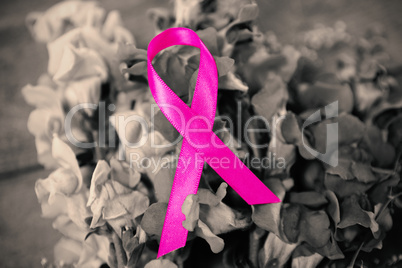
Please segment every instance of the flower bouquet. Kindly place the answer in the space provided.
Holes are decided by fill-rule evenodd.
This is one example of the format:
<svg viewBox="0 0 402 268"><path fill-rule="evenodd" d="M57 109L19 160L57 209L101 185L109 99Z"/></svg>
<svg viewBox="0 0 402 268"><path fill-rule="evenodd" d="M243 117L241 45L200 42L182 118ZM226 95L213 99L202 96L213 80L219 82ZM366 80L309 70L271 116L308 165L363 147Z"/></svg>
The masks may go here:
<svg viewBox="0 0 402 268"><path fill-rule="evenodd" d="M155 23L155 35L171 27L186 27L194 30L214 57L218 72L218 99L213 131L259 179L281 199L281 203L249 205L208 165L204 165L197 194L187 196L181 208L186 220L181 224L189 231L186 246L159 258L157 253L179 155L183 139L157 106L149 89L147 70L147 51L136 46L135 38L125 27L118 11L108 12L94 1L63 1L41 13L28 14L27 25L34 39L47 45L49 57L48 69L34 85L27 85L22 91L27 103L35 107L28 120L28 129L35 137L39 163L52 171L49 176L36 182L35 189L43 217L53 219L53 225L63 236L54 248L54 262L43 259L42 267L294 267L396 267L402 259L389 236L401 220L401 205L400 161L402 140L402 94L400 88L401 68L392 65L392 59L386 50L387 36L380 27L369 29L365 37L358 38L348 34L345 23L339 22L332 27L320 26L299 35L294 45L282 45L272 32L262 33L254 23L260 10L252 0L198 1L177 0L170 9L155 8L148 11L149 19ZM156 56L152 64L158 74L182 101L190 105L193 100L200 60L200 51L190 46L175 46L164 50ZM389 251L385 255L378 254L383 247Z"/></svg>

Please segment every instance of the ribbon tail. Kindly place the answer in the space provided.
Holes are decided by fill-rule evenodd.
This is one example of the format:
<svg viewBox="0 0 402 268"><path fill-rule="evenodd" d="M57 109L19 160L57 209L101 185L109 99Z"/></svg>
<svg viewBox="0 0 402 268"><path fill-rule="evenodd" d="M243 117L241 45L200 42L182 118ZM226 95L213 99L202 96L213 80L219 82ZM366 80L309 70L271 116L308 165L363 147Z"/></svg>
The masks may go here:
<svg viewBox="0 0 402 268"><path fill-rule="evenodd" d="M197 192L204 161L202 159L197 161L196 157L197 153L188 143L184 138L182 146L174 179L170 196L166 215L162 232L157 258L158 258L175 250L185 246L187 238L188 232L183 226L182 224L185 219L185 215L182 212L182 206L186 198L190 194L196 194Z"/></svg>
<svg viewBox="0 0 402 268"><path fill-rule="evenodd" d="M250 205L270 203L277 203L282 201L260 180L254 174L213 132L210 132L210 138L215 140L217 146L211 146L203 150L206 162L210 164L219 175ZM215 159L225 159L225 165L216 165L216 162L211 162Z"/></svg>

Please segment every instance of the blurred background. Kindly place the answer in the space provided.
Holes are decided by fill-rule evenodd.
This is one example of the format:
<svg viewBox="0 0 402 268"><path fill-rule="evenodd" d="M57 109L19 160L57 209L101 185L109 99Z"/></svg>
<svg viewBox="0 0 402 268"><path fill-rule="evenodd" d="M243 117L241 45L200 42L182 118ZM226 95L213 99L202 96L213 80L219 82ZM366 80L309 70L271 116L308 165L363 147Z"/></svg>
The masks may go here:
<svg viewBox="0 0 402 268"><path fill-rule="evenodd" d="M52 258L53 246L61 235L52 229L51 221L40 218L40 208L35 195L34 188L35 181L39 178L45 178L49 172L42 169L37 163L34 139L27 129L26 123L32 108L25 103L20 89L28 83L36 84L37 79L47 68L47 53L45 45L34 42L25 25L26 15L32 11L44 11L56 3L54 0L1 0L0 6L0 183L0 267L40 267L40 261L42 257ZM370 25L380 24L386 29L389 38L388 51L396 62L402 63L402 15L402 1L395 0L259 0L260 13L257 26L264 32L269 30L274 32L282 44L292 43L300 32L311 28L318 23L332 27L336 21L346 22L348 32L354 35L362 35ZM101 5L109 11L115 9L119 10L127 27L135 36L138 47L145 48L153 35L153 27L146 14L147 9L153 7L164 7L169 4L164 0L120 0L114 1L100 0Z"/></svg>

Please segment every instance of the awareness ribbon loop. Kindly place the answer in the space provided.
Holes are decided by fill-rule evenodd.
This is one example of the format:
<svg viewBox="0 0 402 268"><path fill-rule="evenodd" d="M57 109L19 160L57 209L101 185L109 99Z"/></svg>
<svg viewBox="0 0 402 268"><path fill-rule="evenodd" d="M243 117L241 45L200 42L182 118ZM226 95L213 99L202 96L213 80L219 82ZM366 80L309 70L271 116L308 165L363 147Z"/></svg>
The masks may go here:
<svg viewBox="0 0 402 268"><path fill-rule="evenodd" d="M215 60L195 32L186 28L169 28L152 39L148 47L148 79L150 89L155 100L164 115L183 137L183 141L170 196L158 253L158 258L172 251L185 246L188 232L181 224L186 218L180 209L188 194L196 194L204 162L205 161L250 205L281 202L281 200L266 187L236 156L212 131L216 109L218 85L218 74ZM194 95L190 108L166 85L156 72L152 65L152 59L162 50L173 45L185 45L197 47L200 51L200 63ZM225 165L216 165L216 160L226 159ZM184 170L178 167L186 167Z"/></svg>

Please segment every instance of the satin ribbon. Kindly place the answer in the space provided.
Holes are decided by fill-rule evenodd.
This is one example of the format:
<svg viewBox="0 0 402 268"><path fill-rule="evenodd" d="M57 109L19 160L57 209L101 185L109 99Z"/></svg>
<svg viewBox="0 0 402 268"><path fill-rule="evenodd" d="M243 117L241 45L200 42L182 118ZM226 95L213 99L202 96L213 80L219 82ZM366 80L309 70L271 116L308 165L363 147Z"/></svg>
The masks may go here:
<svg viewBox="0 0 402 268"><path fill-rule="evenodd" d="M185 217L181 210L182 205L189 194L196 194L204 162L205 160L249 205L280 202L280 199L269 190L236 156L212 131L216 108L218 85L218 76L216 64L211 54L195 32L186 28L170 28L153 38L148 47L148 78L150 89L156 102L165 116L183 137L183 142L174 179L162 232L158 254L158 258L172 251L185 246L188 232L182 225ZM194 95L190 108L168 87L158 75L152 65L152 59L162 50L173 45L186 45L200 48L200 65ZM225 165L217 165L217 161L225 159Z"/></svg>

